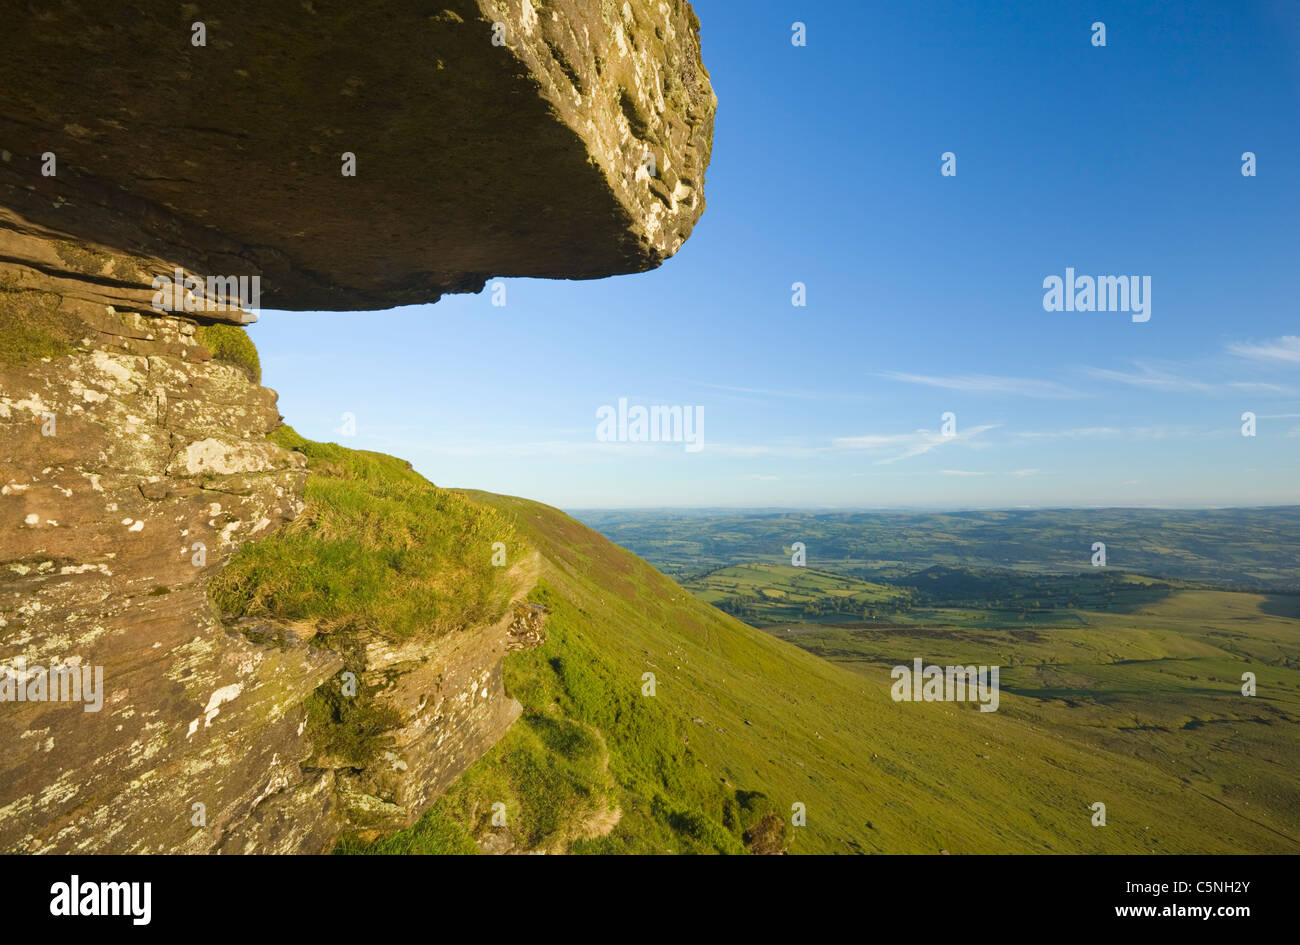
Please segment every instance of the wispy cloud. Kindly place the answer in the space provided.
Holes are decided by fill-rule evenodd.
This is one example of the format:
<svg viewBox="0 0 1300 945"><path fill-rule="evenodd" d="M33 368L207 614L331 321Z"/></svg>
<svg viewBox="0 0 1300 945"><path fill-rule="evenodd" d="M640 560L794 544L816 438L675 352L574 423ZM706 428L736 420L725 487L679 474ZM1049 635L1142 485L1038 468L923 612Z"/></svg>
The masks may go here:
<svg viewBox="0 0 1300 945"><path fill-rule="evenodd" d="M828 447L808 446L795 443L782 442L770 444L758 444L711 442L706 444L704 451L713 456L722 456L749 459L762 457L808 459L826 453Z"/></svg>
<svg viewBox="0 0 1300 945"><path fill-rule="evenodd" d="M972 393L986 393L1050 399L1068 399L1089 396L1084 393L1059 383L1037 379L988 375L960 375L946 376L922 375L888 370L877 375L888 379L906 383Z"/></svg>
<svg viewBox="0 0 1300 945"><path fill-rule="evenodd" d="M1258 361L1277 363L1300 364L1300 336L1288 335L1275 340L1261 343L1235 343L1228 346L1229 352L1240 357Z"/></svg>
<svg viewBox="0 0 1300 945"><path fill-rule="evenodd" d="M1289 395L1295 393L1294 389L1281 385L1263 382L1230 382L1227 386L1236 390L1255 393L1273 393Z"/></svg>
<svg viewBox="0 0 1300 945"><path fill-rule="evenodd" d="M968 428L953 435L947 435L923 429L903 434L878 434L836 438L831 442L835 449L872 451L901 450L895 455L878 460L876 464L890 464L906 459L931 452L942 446L958 443L974 446L981 445L974 442L980 435L1001 425L999 424L986 424Z"/></svg>
<svg viewBox="0 0 1300 945"><path fill-rule="evenodd" d="M1121 429L1110 427L1082 427L1057 430L1039 431L1019 431L1012 434L1017 437L1027 439L1082 439L1119 436L1125 432Z"/></svg>
<svg viewBox="0 0 1300 945"><path fill-rule="evenodd" d="M940 470L942 475L958 477L982 477L994 475L1002 475L1002 473L987 471L978 471L951 469ZM1035 475L1040 471L1037 469L1022 469L1011 471L1005 474L1017 478L1023 478Z"/></svg>
<svg viewBox="0 0 1300 945"><path fill-rule="evenodd" d="M1159 427L1130 427L1126 428L1096 427L1069 428L1058 430L1032 431L1019 431L1012 433L1014 437L1031 440L1056 439L1088 439L1121 437L1131 439L1160 439L1180 437L1213 436L1224 432L1221 430L1163 426Z"/></svg>
<svg viewBox="0 0 1300 945"><path fill-rule="evenodd" d="M728 393L767 397L828 401L839 400L858 401L868 399L865 395L858 393L841 393L811 390L762 388L724 385L689 380L684 383L704 388Z"/></svg>
<svg viewBox="0 0 1300 945"><path fill-rule="evenodd" d="M640 448L649 447L657 449L664 447L681 449L681 443L642 443L630 444L587 441L553 441L515 442L482 440L450 442L391 441L387 444L358 438L358 445L371 446L375 445L396 455L508 460L531 459L546 457L559 458L612 456L617 454L617 448L630 445Z"/></svg>
<svg viewBox="0 0 1300 945"><path fill-rule="evenodd" d="M1140 363L1135 363L1136 371L1122 371L1089 367L1083 369L1086 374L1096 379L1156 390L1174 392L1208 391L1213 389L1213 385L1202 380L1178 375L1163 369Z"/></svg>

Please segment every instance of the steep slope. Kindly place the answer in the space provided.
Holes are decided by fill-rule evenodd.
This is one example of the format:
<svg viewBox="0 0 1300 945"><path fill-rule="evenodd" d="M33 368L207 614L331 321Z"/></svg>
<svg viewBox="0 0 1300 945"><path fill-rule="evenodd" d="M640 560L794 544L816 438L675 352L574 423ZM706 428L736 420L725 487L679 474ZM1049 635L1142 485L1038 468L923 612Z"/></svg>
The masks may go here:
<svg viewBox="0 0 1300 945"><path fill-rule="evenodd" d="M344 850L443 851L565 849L575 852L731 852L785 845L793 852L1204 852L1300 850L1295 841L1226 807L1143 761L1041 728L1006 691L996 713L950 703L894 703L884 671L850 672L731 618L699 601L642 561L557 510L518 498L466 493L511 515L517 531L543 555L541 582L532 599L549 609L542 646L506 657L506 686L525 706L524 718L412 828L372 845L345 843ZM1092 827L1091 803L1107 804L1108 826ZM807 826L789 826L794 804L805 805ZM643 695L644 673L655 675L655 695ZM782 818L779 830L764 814Z"/></svg>
<svg viewBox="0 0 1300 945"><path fill-rule="evenodd" d="M515 620L514 604L536 584L535 558L516 538L505 515L435 486L394 457L308 441L282 426L269 439L305 457L308 471L302 513L290 524L260 541L246 543L207 584L208 595L227 625L257 643L276 644L297 636L310 649L337 657L342 672L302 701L305 719L299 730L307 749L300 763L302 770L326 782L332 830L374 831L408 826L439 793L503 734L521 710L503 690L501 663Z"/></svg>

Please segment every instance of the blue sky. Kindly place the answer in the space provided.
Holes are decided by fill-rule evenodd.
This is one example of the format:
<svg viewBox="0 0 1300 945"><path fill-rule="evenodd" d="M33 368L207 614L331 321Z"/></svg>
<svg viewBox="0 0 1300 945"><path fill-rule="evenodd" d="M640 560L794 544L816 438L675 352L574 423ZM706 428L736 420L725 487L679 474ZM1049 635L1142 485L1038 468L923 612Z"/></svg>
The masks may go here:
<svg viewBox="0 0 1300 945"><path fill-rule="evenodd" d="M1266 505L1300 502L1300 122L1300 10L1293 2L1185 3L699 2L703 52L719 101L704 215L680 253L654 272L590 282L505 279L507 305L492 307L490 292L378 313L265 313L251 331L286 420L307 436L400 455L437 484L522 495L566 508L671 506L938 507ZM1066 272L1151 277L1151 320L1136 324L1126 312L1045 312L1043 279ZM595 411L624 397L632 404L703 407L703 445L598 442ZM940 176L942 152L956 154L956 177ZM1242 176L1242 152L1256 153L1257 177ZM790 44L793 22L807 24L807 46ZM1243 412L1257 415L1257 436L1241 436ZM1106 47L1091 45L1093 21L1106 23ZM807 306L791 306L792 283L806 284ZM942 436L942 413L956 414L956 436ZM341 436L343 413L355 414L355 436Z"/></svg>

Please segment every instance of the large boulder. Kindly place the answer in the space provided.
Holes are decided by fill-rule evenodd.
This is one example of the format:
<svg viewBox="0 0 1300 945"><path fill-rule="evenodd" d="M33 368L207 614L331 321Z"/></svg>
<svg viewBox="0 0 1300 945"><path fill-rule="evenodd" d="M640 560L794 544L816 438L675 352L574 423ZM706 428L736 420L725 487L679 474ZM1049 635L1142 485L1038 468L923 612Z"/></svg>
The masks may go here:
<svg viewBox="0 0 1300 945"><path fill-rule="evenodd" d="M701 213L716 99L700 57L698 19L685 0L440 0L436 3L232 0L218 4L139 4L108 0L66 0L54 5L4 0L0 8L0 203L26 222L98 247L142 257L145 279L176 264L205 275L258 275L266 307L302 310L374 309L436 300L442 293L476 291L492 276L593 278L652 269L680 248ZM345 153L355 157L355 176L344 176ZM55 176L41 176L53 153Z"/></svg>

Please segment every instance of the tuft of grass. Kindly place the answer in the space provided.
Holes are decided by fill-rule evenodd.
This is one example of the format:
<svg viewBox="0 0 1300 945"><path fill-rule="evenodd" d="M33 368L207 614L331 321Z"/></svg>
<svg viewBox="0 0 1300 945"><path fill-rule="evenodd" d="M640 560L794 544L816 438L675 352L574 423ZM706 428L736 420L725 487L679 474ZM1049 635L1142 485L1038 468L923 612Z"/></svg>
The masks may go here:
<svg viewBox="0 0 1300 945"><path fill-rule="evenodd" d="M508 515L438 487L413 471L409 463L385 455L305 440L289 427L282 427L271 436L280 446L306 454L309 472L304 491L305 508L295 521L270 538L245 544L208 586L209 596L222 612L235 618L260 617L315 623L316 643L341 650L359 634L380 634L392 640L419 634L440 635L501 618L513 591L505 568L491 566L493 542L504 542L516 560L521 551Z"/></svg>
<svg viewBox="0 0 1300 945"><path fill-rule="evenodd" d="M445 803L441 799L414 827L370 843L351 837L342 838L332 851L336 855L376 854L381 855L406 854L477 854L478 848L472 836L457 820L444 816L439 816L439 809Z"/></svg>
<svg viewBox="0 0 1300 945"><path fill-rule="evenodd" d="M254 344L244 329L239 326L221 323L198 326L195 335L196 340L210 350L213 358L231 363L242 369L253 383L260 384L261 380L260 358Z"/></svg>

